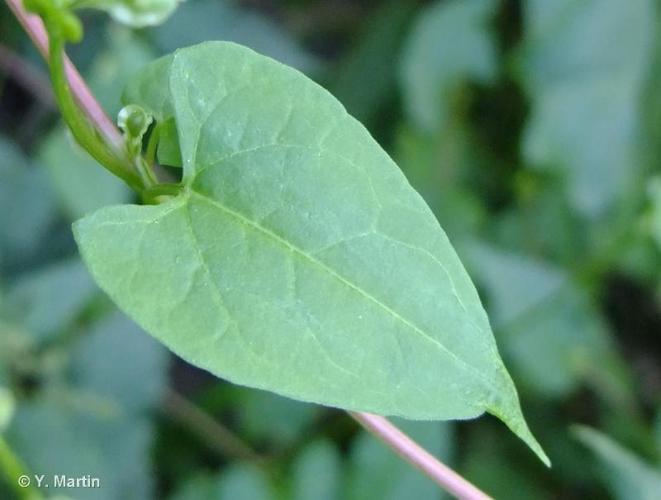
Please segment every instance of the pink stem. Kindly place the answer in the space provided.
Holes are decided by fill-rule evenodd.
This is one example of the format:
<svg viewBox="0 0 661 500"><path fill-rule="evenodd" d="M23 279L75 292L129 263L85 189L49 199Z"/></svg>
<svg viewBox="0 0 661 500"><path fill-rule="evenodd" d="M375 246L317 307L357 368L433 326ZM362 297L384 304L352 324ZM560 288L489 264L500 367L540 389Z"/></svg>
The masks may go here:
<svg viewBox="0 0 661 500"><path fill-rule="evenodd" d="M419 469L449 493L462 500L488 500L492 498L438 460L385 418L380 416L367 413L349 412L350 415L369 431L383 441L404 459Z"/></svg>
<svg viewBox="0 0 661 500"><path fill-rule="evenodd" d="M65 55L65 68L72 91L81 109L104 137L109 144L119 150L122 148L122 137L118 130L94 97L84 80L69 59ZM48 61L48 37L43 24L39 16L28 13L24 8L21 0L6 0L6 2L43 57Z"/></svg>
<svg viewBox="0 0 661 500"><path fill-rule="evenodd" d="M404 459L418 468L444 489L458 498L464 500L490 500L489 496L448 467L444 465L385 418L367 413L349 412L351 416L367 429L383 441ZM72 91L81 109L109 143L117 147L121 147L122 137L112 121L108 117L70 60L66 58L65 62L67 74ZM5 0L43 57L48 61L48 37L42 22L38 16L27 13L22 5L21 0Z"/></svg>

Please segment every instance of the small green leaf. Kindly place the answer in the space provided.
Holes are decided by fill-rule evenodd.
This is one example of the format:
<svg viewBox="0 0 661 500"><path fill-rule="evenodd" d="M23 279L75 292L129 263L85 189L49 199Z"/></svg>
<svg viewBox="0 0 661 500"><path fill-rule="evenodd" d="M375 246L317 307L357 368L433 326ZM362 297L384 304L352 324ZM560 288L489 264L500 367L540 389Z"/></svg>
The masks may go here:
<svg viewBox="0 0 661 500"><path fill-rule="evenodd" d="M118 25L111 25L107 32L107 49L95 56L93 65L86 76L89 80L90 87L103 106L111 116L116 116L121 108L120 100L124 87L131 81L135 74L155 59L157 54L138 32L133 31L126 27Z"/></svg>
<svg viewBox="0 0 661 500"><path fill-rule="evenodd" d="M127 106L137 104L149 112L157 122L158 130L158 145L157 156L160 164L177 167L181 167L182 163L175 121L167 83L169 79L169 73L172 60L172 56L165 56L154 61L133 78L126 88L122 96L122 102Z"/></svg>
<svg viewBox="0 0 661 500"><path fill-rule="evenodd" d="M250 464L239 463L228 466L221 474L211 475L196 475L184 482L170 498L170 500L196 500L204 498L222 500L272 500L276 498L272 491L266 474L255 466Z"/></svg>
<svg viewBox="0 0 661 500"><path fill-rule="evenodd" d="M13 263L32 256L42 248L42 239L54 219L55 209L53 196L49 188L48 180L40 168L31 164L11 142L0 135L0 259L2 266L11 268Z"/></svg>
<svg viewBox="0 0 661 500"><path fill-rule="evenodd" d="M123 132L127 148L132 158L141 155L143 138L147 131L153 120L153 116L138 105L134 104L130 104L122 108L118 115L117 122L118 126Z"/></svg>
<svg viewBox="0 0 661 500"><path fill-rule="evenodd" d="M78 7L101 9L109 13L113 18L119 22L135 28L157 25L165 21L174 11L181 0L80 0L74 4Z"/></svg>
<svg viewBox="0 0 661 500"><path fill-rule="evenodd" d="M24 5L27 11L39 15L50 29L56 29L66 41L77 43L82 39L83 33L83 27L79 18L69 10L69 6L62 2L51 0L24 0Z"/></svg>
<svg viewBox="0 0 661 500"><path fill-rule="evenodd" d="M74 229L78 245L97 282L125 312L184 359L230 381L321 404L415 419L473 418L486 411L498 416L545 460L545 456L525 425L514 386L500 359L487 318L472 283L432 213L385 152L331 95L299 72L233 43L212 42L177 51L171 60L168 83L185 171L181 194L161 205L107 207L77 222Z"/></svg>
<svg viewBox="0 0 661 500"><path fill-rule="evenodd" d="M602 466L603 480L610 488L615 498L619 500L657 500L661 491L661 469L655 468L644 462L630 451L624 448L607 436L593 429L583 426L575 426L573 430L578 439L591 449L597 456Z"/></svg>
<svg viewBox="0 0 661 500"><path fill-rule="evenodd" d="M159 128L159 137L157 153L157 157L160 164L163 165L175 167L181 167L182 163L181 154L179 146L176 125L174 119L170 118L161 124Z"/></svg>
<svg viewBox="0 0 661 500"><path fill-rule="evenodd" d="M88 475L100 478L101 488L77 489L62 488L61 492L70 495L78 500L115 500L119 498L130 500L153 498L155 493L151 471L150 449L152 444L152 426L146 419L138 416L127 418L120 414L109 414L98 412L88 404L73 404L69 393L54 393L35 397L18 405L15 417L7 431L7 440L20 455L29 470L52 477L56 474L77 477Z"/></svg>
<svg viewBox="0 0 661 500"><path fill-rule="evenodd" d="M23 324L36 341L45 341L58 334L72 322L98 291L96 286L89 273L78 258L56 264L35 272L26 276L13 287L7 294L7 308L9 313Z"/></svg>
<svg viewBox="0 0 661 500"><path fill-rule="evenodd" d="M154 116L155 120L159 123L164 122L173 116L174 112L172 108L172 104L168 84L172 59L172 55L162 57L151 62L129 81L123 93L121 99L125 106L132 104L138 104Z"/></svg>
<svg viewBox="0 0 661 500"><path fill-rule="evenodd" d="M275 500L274 494L272 493L268 478L265 473L254 465L248 464L236 464L229 467L220 475L215 498L222 500L249 499L252 500Z"/></svg>
<svg viewBox="0 0 661 500"><path fill-rule="evenodd" d="M413 123L426 132L435 132L447 121L448 103L459 84L467 80L490 81L496 74L496 50L489 29L488 22L498 6L498 2L491 0L453 0L434 3L428 6L420 13L402 53L401 80L405 108Z"/></svg>
<svg viewBox="0 0 661 500"><path fill-rule="evenodd" d="M154 407L159 403L167 383L168 351L123 315L118 312L114 312L102 319L91 328L72 352L71 369L73 380L78 389L99 397L107 398L124 412L135 413Z"/></svg>

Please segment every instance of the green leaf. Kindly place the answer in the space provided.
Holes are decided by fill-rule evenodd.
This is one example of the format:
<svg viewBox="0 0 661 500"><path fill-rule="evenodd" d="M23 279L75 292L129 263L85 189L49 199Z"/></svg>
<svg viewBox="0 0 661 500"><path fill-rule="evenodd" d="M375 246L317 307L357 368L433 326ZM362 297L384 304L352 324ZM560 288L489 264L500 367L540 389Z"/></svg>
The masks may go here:
<svg viewBox="0 0 661 500"><path fill-rule="evenodd" d="M199 475L187 480L170 498L170 500L193 500L206 499L229 500L274 500L275 498L265 473L254 465L241 463L229 465L221 474L213 475Z"/></svg>
<svg viewBox="0 0 661 500"><path fill-rule="evenodd" d="M110 116L116 116L121 108L120 99L124 86L132 80L133 76L147 64L154 60L157 54L151 46L137 33L125 27L115 25L108 30L107 39L107 47L102 53L95 55L93 64L87 76L91 89Z"/></svg>
<svg viewBox="0 0 661 500"><path fill-rule="evenodd" d="M159 139L157 153L157 157L160 164L163 165L175 167L182 167L182 162L175 121L171 118L160 125L159 130Z"/></svg>
<svg viewBox="0 0 661 500"><path fill-rule="evenodd" d="M183 2L177 11L177 15L164 24L151 31L152 38L156 46L164 53L172 52L179 48L211 40L224 40L241 44L307 73L316 71L321 64L313 55L302 48L296 39L292 37L290 30L285 29L273 21L273 16L265 16L260 14L257 9L242 8L237 2L230 0L197 0Z"/></svg>
<svg viewBox="0 0 661 500"><path fill-rule="evenodd" d="M441 128L447 118L449 102L458 85L468 80L483 82L493 79L496 72L496 49L487 23L499 5L495 0L453 0L435 2L421 11L404 48L402 56L401 79L405 109L413 122L424 131L433 132Z"/></svg>
<svg viewBox="0 0 661 500"><path fill-rule="evenodd" d="M135 28L157 25L163 23L174 11L181 0L80 0L77 6L99 9L103 10L109 13L113 18L119 22Z"/></svg>
<svg viewBox="0 0 661 500"><path fill-rule="evenodd" d="M87 475L100 478L101 488L54 489L50 488L53 493L66 493L79 500L115 500L119 498L127 500L141 500L154 497L153 482L150 473L150 451L152 435L151 425L144 419L137 417L126 419L116 414L97 413L88 405L81 409L62 394L53 394L38 397L19 405L7 435L8 441L25 462L29 470L45 475L51 483L54 474L76 477Z"/></svg>
<svg viewBox="0 0 661 500"><path fill-rule="evenodd" d="M140 155L142 151L142 141L153 120L153 116L139 106L134 104L130 104L122 108L118 115L117 121L118 127L122 130L130 156L135 157Z"/></svg>
<svg viewBox="0 0 661 500"><path fill-rule="evenodd" d="M123 92L121 99L124 105L138 104L152 115L158 123L162 123L172 118L174 114L168 84L170 76L170 69L172 62L172 56L168 55L154 60L131 78Z"/></svg>
<svg viewBox="0 0 661 500"><path fill-rule="evenodd" d="M661 488L661 469L652 467L628 450L624 448L607 436L593 429L583 426L575 426L574 431L577 437L596 454L601 465L604 483L608 485L614 496L618 500L653 500L658 499Z"/></svg>
<svg viewBox="0 0 661 500"><path fill-rule="evenodd" d="M274 496L265 473L254 465L248 464L237 464L229 467L220 475L216 497L220 500L248 499L253 500L274 500Z"/></svg>
<svg viewBox="0 0 661 500"><path fill-rule="evenodd" d="M61 332L64 328L68 327L90 301L98 290L88 271L78 259L74 259L56 264L30 274L26 276L20 281L7 294L7 306L8 312L23 324L36 341L45 341Z"/></svg>
<svg viewBox="0 0 661 500"><path fill-rule="evenodd" d="M43 172L37 166L32 166L16 147L8 140L0 136L0 259L3 263L3 267L35 253L54 218L54 200Z"/></svg>
<svg viewBox="0 0 661 500"><path fill-rule="evenodd" d="M156 406L160 400L167 383L168 353L163 347L142 331L130 320L118 312L113 312L93 326L72 352L71 369L73 380L78 389L98 397L106 398L123 412L134 413Z"/></svg>
<svg viewBox="0 0 661 500"><path fill-rule="evenodd" d="M176 125L174 119L172 105L167 85L172 57L167 55L152 62L130 81L122 95L122 102L127 106L138 104L154 117L157 123L159 136L157 154L158 160L161 164L170 166L181 167L182 163Z"/></svg>
<svg viewBox="0 0 661 500"><path fill-rule="evenodd" d="M589 234L576 211L566 198L564 187L560 182L551 182L548 177L527 171L521 171L515 180L515 185L518 192L518 199L516 204L503 211L496 217L491 219L490 228L496 242L501 246L518 251L524 250L532 252L554 262L570 267L580 258L584 258L589 251L587 244Z"/></svg>
<svg viewBox="0 0 661 500"><path fill-rule="evenodd" d="M321 500L333 500L341 498L340 493L341 463L339 453L333 444L327 441L317 441L310 444L301 452L292 465L292 470L294 474L292 500L306 500L310 499Z"/></svg>
<svg viewBox="0 0 661 500"><path fill-rule="evenodd" d="M501 361L486 316L473 285L434 216L391 159L330 94L298 72L232 43L211 42L178 51L173 57L168 80L184 167L184 188L178 196L159 206L126 206L105 208L75 223L74 232L81 251L97 282L125 312L184 359L235 383L266 389L294 398L344 408L418 419L472 418L486 411L498 416L544 458L523 419L514 385Z"/></svg>
<svg viewBox="0 0 661 500"><path fill-rule="evenodd" d="M528 162L539 168L557 169L566 173L569 183L569 193L573 206L588 216L598 216L630 187L639 168L636 146L639 136L639 103L642 97L646 73L651 61L654 40L655 16L654 2L647 0L587 2L580 0L565 0L553 2L542 0L527 0L526 5L526 33L522 55L521 77L532 100L532 111L522 145L523 153Z"/></svg>

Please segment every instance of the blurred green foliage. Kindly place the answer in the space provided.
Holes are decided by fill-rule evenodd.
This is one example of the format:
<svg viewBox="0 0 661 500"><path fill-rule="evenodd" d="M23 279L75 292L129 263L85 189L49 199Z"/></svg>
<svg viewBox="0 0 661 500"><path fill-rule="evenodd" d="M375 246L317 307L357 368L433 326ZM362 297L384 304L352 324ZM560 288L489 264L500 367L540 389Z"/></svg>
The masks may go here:
<svg viewBox="0 0 661 500"><path fill-rule="evenodd" d="M118 113L123 85L146 61L182 46L209 39L233 40L301 69L330 90L371 130L434 210L481 291L503 356L517 384L527 418L555 465L547 471L494 419L448 423L397 423L496 498L579 498L652 499L661 497L661 155L661 5L656 0L561 0L465 0L348 2L339 0L186 1L161 27L130 31L95 13L85 14L86 40L70 52L111 117ZM0 426L15 452L32 472L100 476L102 489L59 491L73 498L134 499L286 499L441 498L437 488L338 412L217 381L177 360L115 309L94 285L78 259L70 233L70 222L97 207L129 200L132 195L73 145L43 91L46 71L6 8L0 11ZM200 415L170 396L178 392L250 450L250 454L217 437ZM0 498L13 498L12 486L0 481ZM19 57L18 71L6 54Z"/></svg>

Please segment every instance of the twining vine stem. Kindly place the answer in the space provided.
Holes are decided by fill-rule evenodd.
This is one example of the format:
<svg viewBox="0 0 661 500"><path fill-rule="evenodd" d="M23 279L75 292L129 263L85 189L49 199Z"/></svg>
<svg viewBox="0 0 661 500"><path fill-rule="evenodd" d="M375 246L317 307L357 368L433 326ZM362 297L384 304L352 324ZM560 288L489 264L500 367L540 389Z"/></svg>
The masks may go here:
<svg viewBox="0 0 661 500"><path fill-rule="evenodd" d="M348 412L351 416L369 431L384 442L405 460L415 466L445 490L461 500L488 500L490 497L450 468L442 463L384 417L361 412ZM120 152L123 146L123 138L118 130L106 114L70 60L64 56L64 68L70 89L81 111L96 128L108 145ZM20 0L6 0L6 2L45 59L49 60L49 39L41 19L26 12Z"/></svg>
<svg viewBox="0 0 661 500"><path fill-rule="evenodd" d="M367 413L355 412L347 412L358 422L369 431L384 442L405 460L419 469L448 492L462 500L488 500L492 498L453 470L441 462L419 445L388 420L384 417Z"/></svg>
<svg viewBox="0 0 661 500"><path fill-rule="evenodd" d="M79 106L91 122L95 124L109 145L119 150L123 149L123 137L93 95L84 80L69 59L65 55L65 71ZM48 37L42 21L39 16L28 13L24 8L21 0L6 0L8 6L24 29L44 59L48 61L49 53L49 46Z"/></svg>

